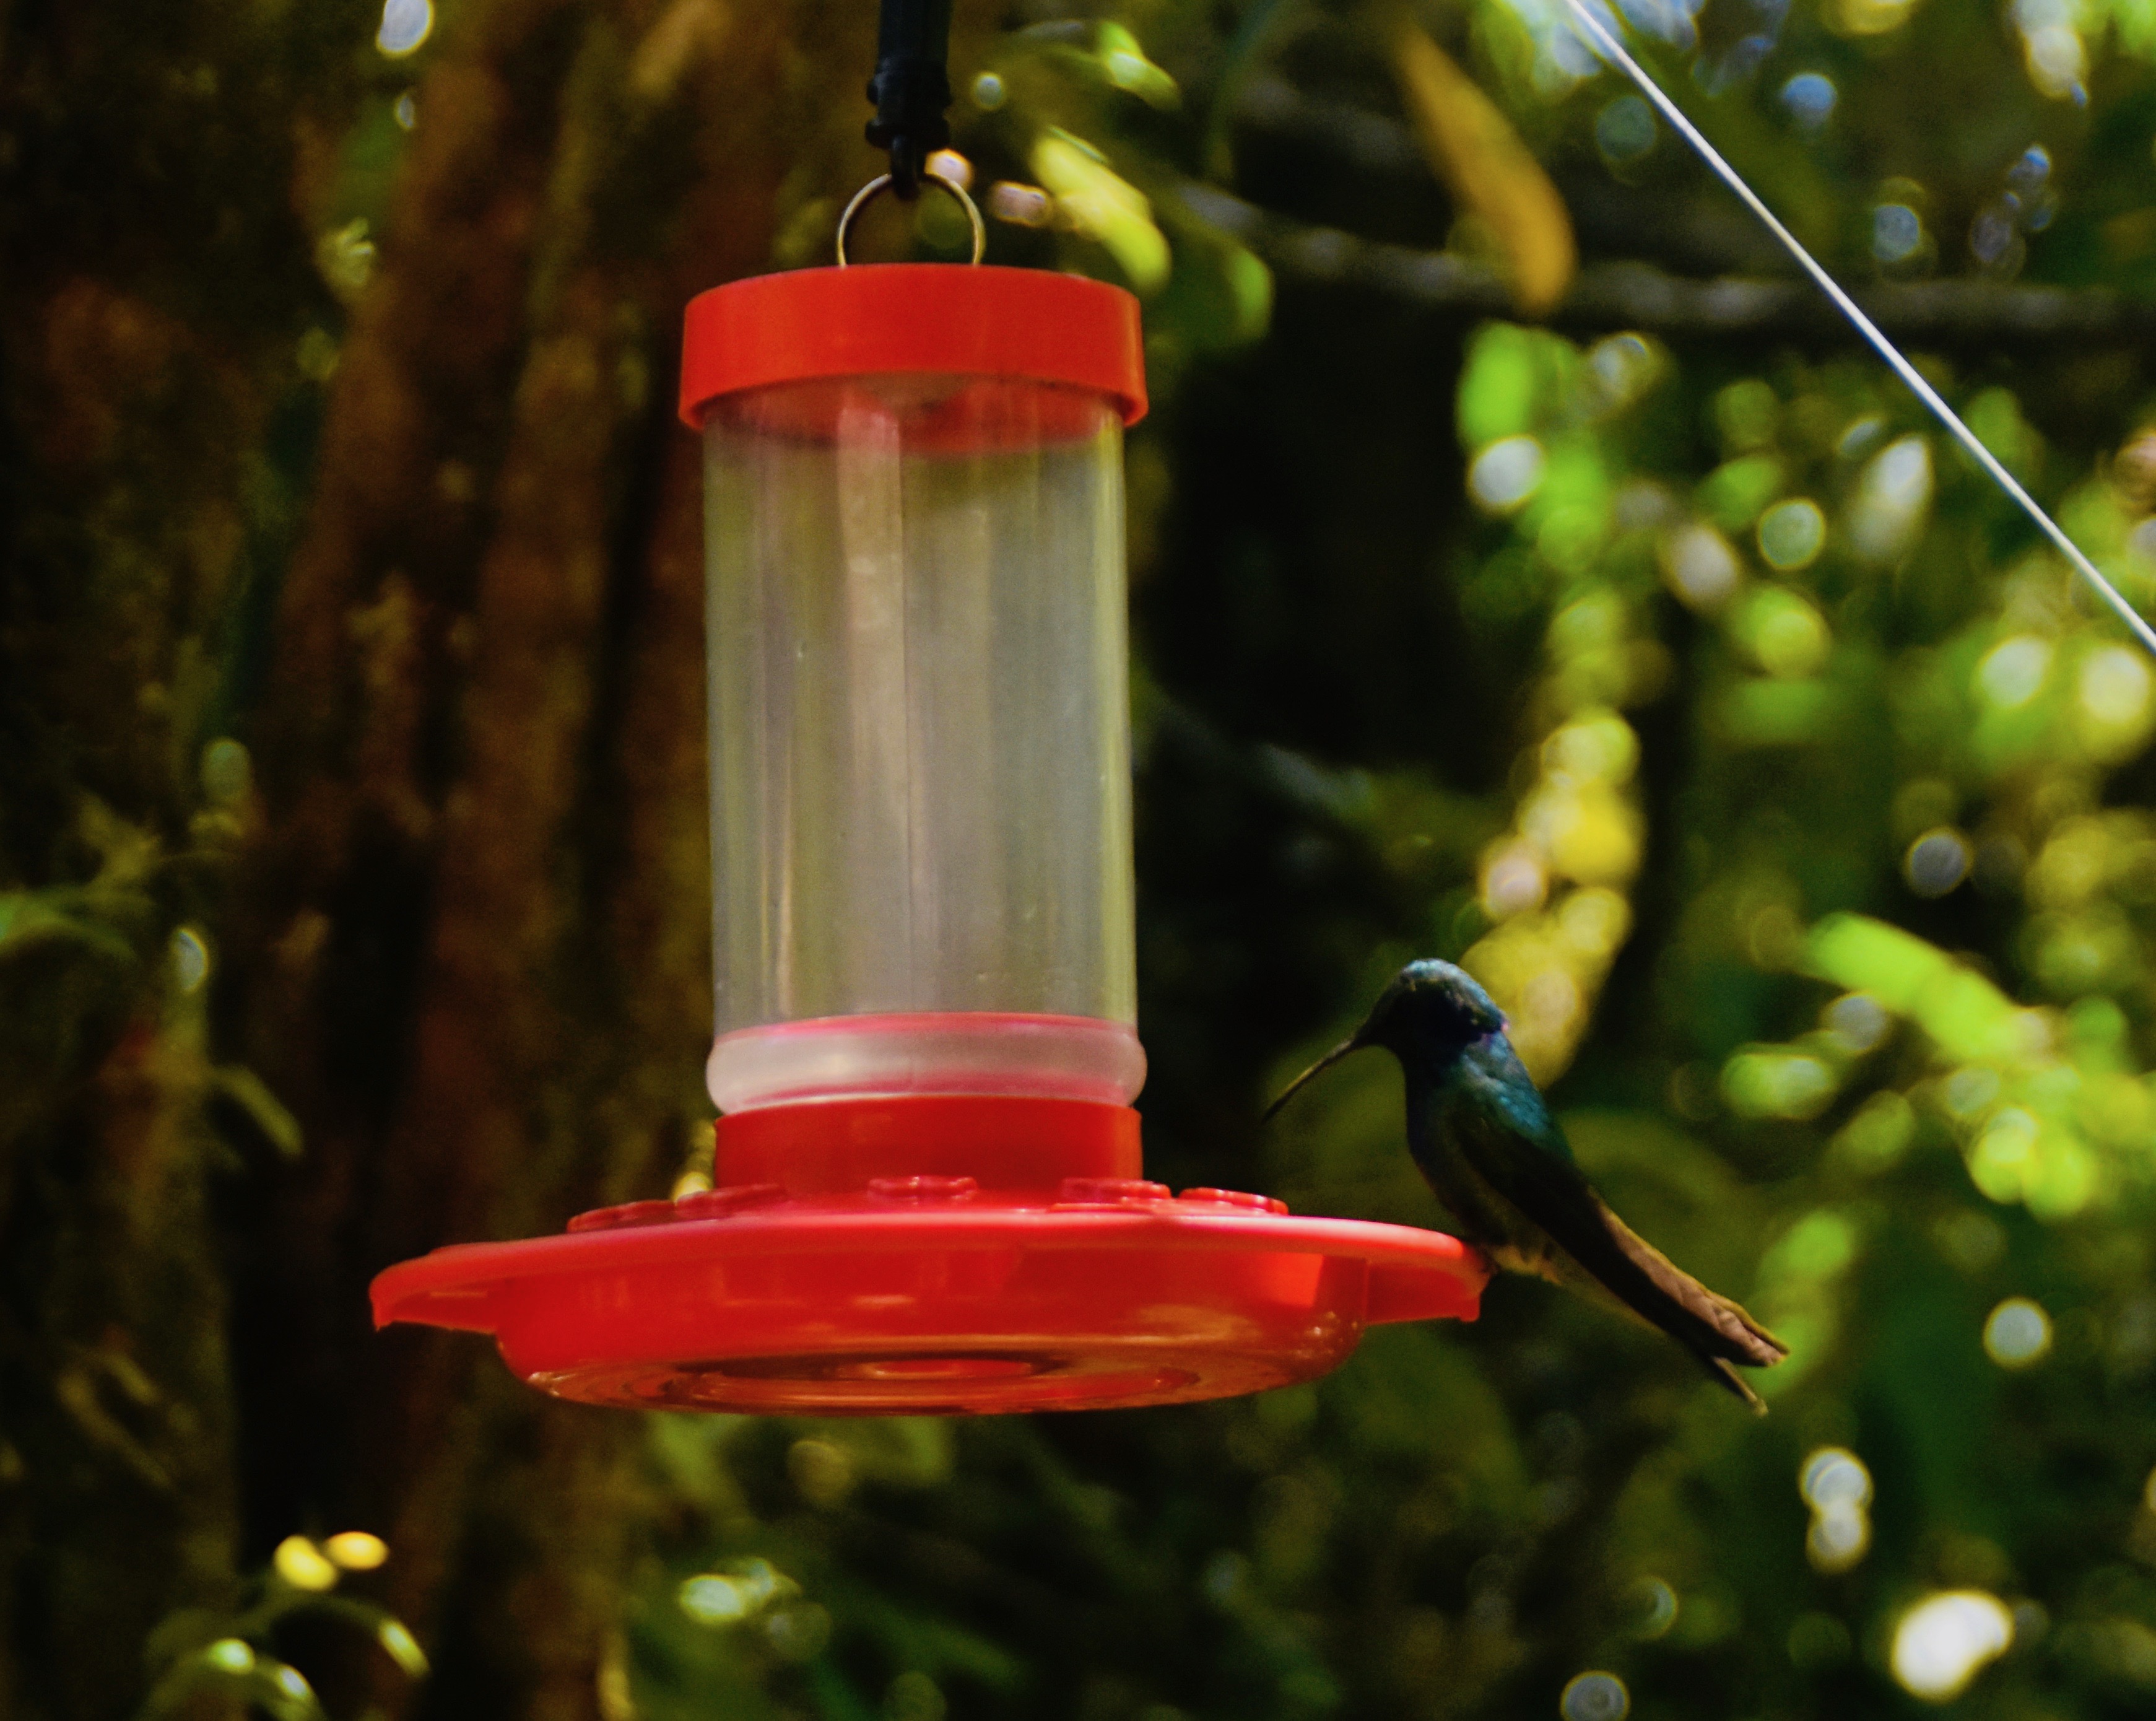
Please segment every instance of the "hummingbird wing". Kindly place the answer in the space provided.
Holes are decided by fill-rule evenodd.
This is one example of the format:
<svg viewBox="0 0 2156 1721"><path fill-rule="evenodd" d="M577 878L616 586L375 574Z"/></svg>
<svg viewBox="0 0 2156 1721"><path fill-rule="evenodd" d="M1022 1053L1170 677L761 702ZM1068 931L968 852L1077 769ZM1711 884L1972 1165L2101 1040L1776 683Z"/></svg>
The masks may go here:
<svg viewBox="0 0 2156 1721"><path fill-rule="evenodd" d="M1426 1113L1434 1153L1424 1162L1441 1199L1455 1205L1446 1185L1462 1184L1455 1215L1476 1229L1492 1225L1498 1234L1488 1241L1501 1263L1564 1280L1588 1280L1691 1350L1720 1384L1760 1410L1764 1407L1731 1366L1767 1367L1786 1357L1788 1349L1738 1306L1685 1272L1623 1223L1578 1169L1560 1128L1504 1035L1496 1033L1464 1053L1450 1079L1432 1096Z"/></svg>

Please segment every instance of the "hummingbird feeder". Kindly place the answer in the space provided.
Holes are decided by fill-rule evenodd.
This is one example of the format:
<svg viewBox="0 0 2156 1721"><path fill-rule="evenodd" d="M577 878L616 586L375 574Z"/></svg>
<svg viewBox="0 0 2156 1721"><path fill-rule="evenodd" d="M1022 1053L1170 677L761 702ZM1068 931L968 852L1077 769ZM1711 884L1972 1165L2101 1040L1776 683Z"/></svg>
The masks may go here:
<svg viewBox="0 0 2156 1721"><path fill-rule="evenodd" d="M1122 433L1147 409L1137 301L1117 287L1067 275L978 265L845 265L843 222L839 265L752 279L706 291L688 307L680 409L705 440L716 1038L706 1071L717 1117L712 1189L580 1215L560 1237L447 1247L382 1273L372 1288L377 1323L406 1321L489 1333L525 1381L566 1398L625 1406L797 1414L992 1412L1162 1404L1253 1391L1315 1378L1342 1361L1371 1323L1476 1314L1483 1266L1453 1237L1410 1227L1291 1215L1265 1195L1149 1183L1141 1164L1128 739Z"/></svg>

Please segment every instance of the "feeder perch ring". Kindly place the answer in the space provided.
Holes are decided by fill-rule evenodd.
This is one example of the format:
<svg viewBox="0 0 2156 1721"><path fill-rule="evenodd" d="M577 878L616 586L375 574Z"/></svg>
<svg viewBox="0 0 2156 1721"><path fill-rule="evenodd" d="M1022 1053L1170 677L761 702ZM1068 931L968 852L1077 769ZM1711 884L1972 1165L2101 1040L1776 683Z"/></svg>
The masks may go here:
<svg viewBox="0 0 2156 1721"><path fill-rule="evenodd" d="M851 267L846 248L850 226L859 212L879 193L894 185L893 176L888 172L877 176L856 192L839 217L835 239L836 262L839 268ZM979 210L964 188L955 180L932 169L922 175L924 180L940 186L960 203L968 216L972 238L971 264L980 265L985 250L985 228Z"/></svg>

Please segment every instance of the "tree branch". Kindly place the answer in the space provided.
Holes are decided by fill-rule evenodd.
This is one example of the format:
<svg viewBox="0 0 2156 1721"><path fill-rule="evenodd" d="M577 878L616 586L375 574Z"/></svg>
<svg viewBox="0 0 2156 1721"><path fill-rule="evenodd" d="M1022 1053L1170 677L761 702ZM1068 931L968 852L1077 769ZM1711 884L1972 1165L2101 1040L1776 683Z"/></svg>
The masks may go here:
<svg viewBox="0 0 2156 1721"><path fill-rule="evenodd" d="M1278 272L1311 282L1363 287L1443 313L1470 317L1517 315L1505 279L1490 266L1453 254L1369 240L1333 229L1303 225L1207 185L1187 181L1178 194L1188 213L1242 240ZM1585 331L1632 329L1671 336L1759 336L1815 340L1847 329L1837 311L1809 284L1801 280L1728 277L1705 280L1676 275L1644 261L1589 265L1548 321L1558 326ZM1948 348L1999 343L2116 342L2145 338L2156 330L2156 307L2102 289L2072 289L1969 280L1881 284L1854 293L1869 316L1897 340Z"/></svg>

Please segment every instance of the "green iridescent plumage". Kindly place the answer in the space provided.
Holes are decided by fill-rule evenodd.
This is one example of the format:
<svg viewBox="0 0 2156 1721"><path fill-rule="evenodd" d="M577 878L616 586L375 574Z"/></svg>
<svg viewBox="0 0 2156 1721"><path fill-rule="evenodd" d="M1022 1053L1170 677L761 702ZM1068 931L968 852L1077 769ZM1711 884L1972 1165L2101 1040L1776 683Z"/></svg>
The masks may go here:
<svg viewBox="0 0 2156 1721"><path fill-rule="evenodd" d="M1685 1273L1623 1224L1578 1169L1565 1138L1506 1035L1504 1017L1481 985L1455 964L1435 960L1410 963L1390 983L1355 1034L1299 1077L1275 1102L1267 1116L1321 1071L1353 1051L1378 1045L1394 1052L1405 1072L1408 1144L1419 1168L1457 1224L1460 1236L1502 1269L1533 1274L1605 1297L1678 1340L1727 1389L1761 1412L1764 1406L1734 1368L1770 1366L1788 1351L1739 1306Z"/></svg>

